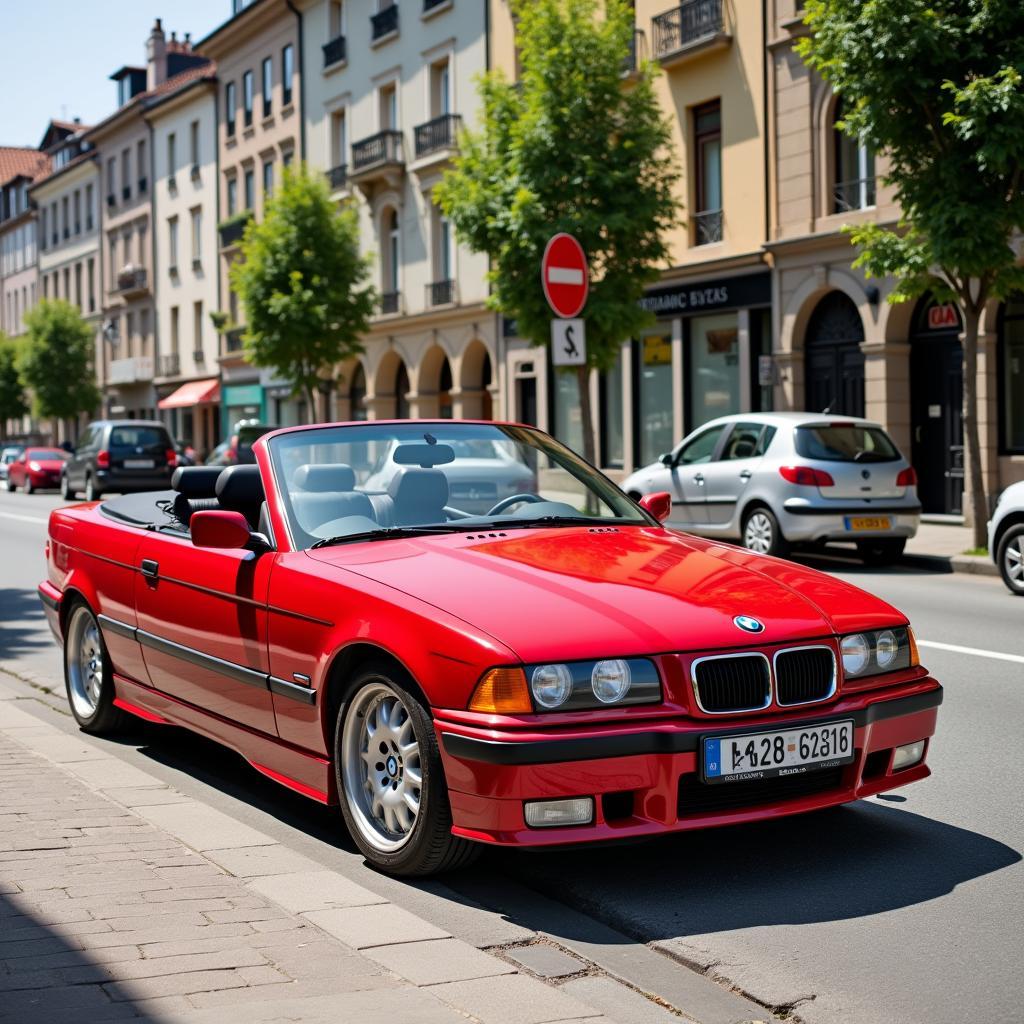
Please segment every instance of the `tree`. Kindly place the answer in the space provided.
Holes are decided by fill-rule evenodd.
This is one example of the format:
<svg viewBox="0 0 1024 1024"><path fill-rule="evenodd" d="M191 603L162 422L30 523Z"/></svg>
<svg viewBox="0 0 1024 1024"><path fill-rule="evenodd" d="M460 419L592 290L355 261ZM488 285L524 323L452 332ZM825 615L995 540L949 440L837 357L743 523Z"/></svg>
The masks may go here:
<svg viewBox="0 0 1024 1024"><path fill-rule="evenodd" d="M373 287L364 284L370 273L370 261L360 255L357 214L352 204L338 208L332 201L323 175L305 169L286 169L282 183L267 205L262 223L249 222L241 244L241 258L231 266L231 285L244 305L246 320L243 340L247 357L255 366L270 367L293 382L295 395L305 395L312 417L317 418L317 390L329 388L334 365L361 351L360 337L366 332L376 299Z"/></svg>
<svg viewBox="0 0 1024 1024"><path fill-rule="evenodd" d="M665 238L680 216L674 186L679 176L670 152L670 127L661 113L652 85L658 68L643 61L633 82L625 86L621 73L633 35L632 13L621 0L513 0L522 81L512 84L497 70L480 78L483 120L480 130L462 133L460 152L438 190L440 204L468 245L490 256L491 306L516 320L520 334L539 346L549 343L551 314L543 294L540 266L544 247L553 233L567 231L579 240L590 263L591 283L586 310L587 365L577 368L585 458L594 463L594 436L588 379L590 368L609 369L614 363L620 344L654 320L639 304L645 285L657 279L670 254Z"/></svg>
<svg viewBox="0 0 1024 1024"><path fill-rule="evenodd" d="M48 300L44 299L24 316L28 334L21 352L20 371L25 384L32 394L34 411L37 415L58 420L76 418L80 413L93 413L100 404L100 394L94 377L94 331L83 319L77 307L64 300Z"/></svg>
<svg viewBox="0 0 1024 1024"><path fill-rule="evenodd" d="M0 436L6 436L6 425L8 420L21 417L28 412L28 406L25 400L24 385L18 369L18 350L15 342L0 331Z"/></svg>
<svg viewBox="0 0 1024 1024"><path fill-rule="evenodd" d="M938 299L957 302L963 319L964 386L963 418L974 545L983 548L988 514L977 416L977 359L979 320L986 304L1024 286L1024 269L1017 267L1012 235L1024 222L1024 89L1024 5L1014 0L807 0L806 19L812 33L798 43L799 53L844 100L842 130L889 156L887 182L893 185L902 213L896 231L870 225L847 230L860 251L855 264L872 276L894 275L898 283L889 301L902 302L932 291Z"/></svg>

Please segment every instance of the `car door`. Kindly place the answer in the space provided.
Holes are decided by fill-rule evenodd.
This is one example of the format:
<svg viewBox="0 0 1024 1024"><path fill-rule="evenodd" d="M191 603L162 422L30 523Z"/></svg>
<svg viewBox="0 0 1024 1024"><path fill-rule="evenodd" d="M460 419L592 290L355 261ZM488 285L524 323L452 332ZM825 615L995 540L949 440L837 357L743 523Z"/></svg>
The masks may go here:
<svg viewBox="0 0 1024 1024"><path fill-rule="evenodd" d="M686 527L699 528L707 523L705 473L720 443L727 424L718 424L699 431L683 441L674 454L670 472L671 492L673 496L672 523Z"/></svg>
<svg viewBox="0 0 1024 1024"><path fill-rule="evenodd" d="M274 552L255 553L245 549L205 549L195 548L186 534L149 534L137 551L136 605L140 639L152 685L165 693L221 717L272 735L276 734L272 702L268 687L267 622L267 595Z"/></svg>
<svg viewBox="0 0 1024 1024"><path fill-rule="evenodd" d="M27 451L23 451L10 465L8 471L8 488L12 490L19 486L23 486L25 481L27 462Z"/></svg>
<svg viewBox="0 0 1024 1024"><path fill-rule="evenodd" d="M752 420L734 423L715 458L704 468L707 518L710 527L725 528L735 518L736 508L760 462L764 449L762 438L766 428L764 424Z"/></svg>
<svg viewBox="0 0 1024 1024"><path fill-rule="evenodd" d="M77 490L84 487L84 465L95 445L94 443L100 431L98 427L87 427L64 469L71 488Z"/></svg>

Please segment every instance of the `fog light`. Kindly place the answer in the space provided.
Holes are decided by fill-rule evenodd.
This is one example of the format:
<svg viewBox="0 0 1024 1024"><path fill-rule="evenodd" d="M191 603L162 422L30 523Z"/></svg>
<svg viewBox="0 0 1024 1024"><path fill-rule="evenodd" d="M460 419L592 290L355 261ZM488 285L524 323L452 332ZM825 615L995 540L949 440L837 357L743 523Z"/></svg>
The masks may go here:
<svg viewBox="0 0 1024 1024"><path fill-rule="evenodd" d="M923 759L925 748L925 741L921 740L913 743L901 746L895 748L892 768L896 771L915 765Z"/></svg>
<svg viewBox="0 0 1024 1024"><path fill-rule="evenodd" d="M549 801L535 801L525 803L525 821L529 827L539 828L590 824L593 819L593 798L587 797Z"/></svg>

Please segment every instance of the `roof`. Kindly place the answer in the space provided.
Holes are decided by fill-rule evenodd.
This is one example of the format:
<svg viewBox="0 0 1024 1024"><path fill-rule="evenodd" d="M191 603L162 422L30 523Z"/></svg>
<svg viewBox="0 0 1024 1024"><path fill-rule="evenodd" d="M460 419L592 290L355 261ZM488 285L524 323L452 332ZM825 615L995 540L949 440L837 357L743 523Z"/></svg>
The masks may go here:
<svg viewBox="0 0 1024 1024"><path fill-rule="evenodd" d="M49 173L50 165L50 157L36 149L27 147L8 147L0 146L0 186L5 184L18 177L26 177L33 181Z"/></svg>
<svg viewBox="0 0 1024 1024"><path fill-rule="evenodd" d="M200 49L212 39L221 34L224 30L249 16L254 9L262 6L263 0L252 0L252 2L248 3L241 9L233 13L231 17L216 27L201 40L195 44L195 49Z"/></svg>

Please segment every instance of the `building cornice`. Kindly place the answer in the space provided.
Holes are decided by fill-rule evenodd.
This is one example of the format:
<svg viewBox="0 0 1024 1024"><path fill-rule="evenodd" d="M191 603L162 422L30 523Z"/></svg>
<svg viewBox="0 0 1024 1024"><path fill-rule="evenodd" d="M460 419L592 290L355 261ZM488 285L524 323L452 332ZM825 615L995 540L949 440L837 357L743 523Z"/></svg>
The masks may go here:
<svg viewBox="0 0 1024 1024"><path fill-rule="evenodd" d="M291 20L294 16L283 0L253 0L255 1L216 28L203 39L193 45L194 50L217 60L230 56L231 52L244 40L269 28L277 21L284 18Z"/></svg>
<svg viewBox="0 0 1024 1024"><path fill-rule="evenodd" d="M87 153L82 154L64 166L56 170L30 187L29 192L32 197L41 194L49 195L49 189L51 185L55 185L58 180L65 177L72 172L91 167L92 174L99 175L99 154L97 150L91 150Z"/></svg>

